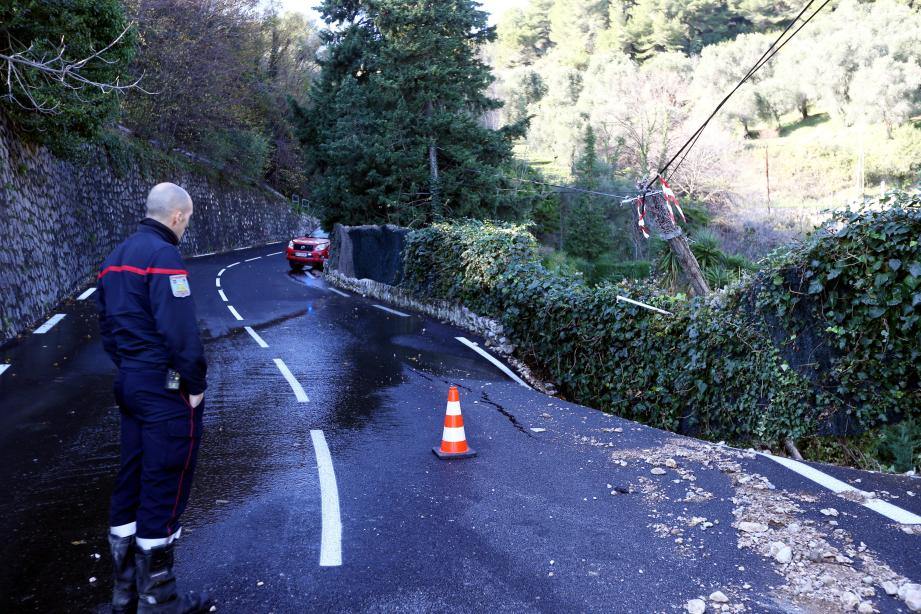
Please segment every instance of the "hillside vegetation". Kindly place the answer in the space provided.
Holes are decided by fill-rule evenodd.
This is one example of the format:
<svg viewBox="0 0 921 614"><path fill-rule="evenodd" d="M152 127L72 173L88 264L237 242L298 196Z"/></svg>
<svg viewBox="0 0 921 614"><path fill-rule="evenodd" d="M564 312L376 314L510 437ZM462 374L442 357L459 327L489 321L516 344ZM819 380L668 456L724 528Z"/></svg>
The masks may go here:
<svg viewBox="0 0 921 614"><path fill-rule="evenodd" d="M803 234L822 219L821 209L917 183L921 166L921 127L915 119L921 114L921 13L916 3L893 0L866 2L846 0L830 3L738 91L707 128L688 156L668 170L671 184L687 199L705 205L726 249L755 259L773 246ZM720 2L533 0L526 8L508 12L498 26L499 39L491 49L497 80L495 91L506 103L494 121L498 124L529 118L530 128L515 153L556 181L585 186L586 176L578 166L586 156L590 132L596 190L629 195L637 184L662 167L798 13L802 3ZM604 207L615 242L637 241L629 214L617 214L617 198L592 198L595 207ZM545 218L561 219L560 211L536 217L545 236L561 232ZM641 244L633 252L645 256Z"/></svg>

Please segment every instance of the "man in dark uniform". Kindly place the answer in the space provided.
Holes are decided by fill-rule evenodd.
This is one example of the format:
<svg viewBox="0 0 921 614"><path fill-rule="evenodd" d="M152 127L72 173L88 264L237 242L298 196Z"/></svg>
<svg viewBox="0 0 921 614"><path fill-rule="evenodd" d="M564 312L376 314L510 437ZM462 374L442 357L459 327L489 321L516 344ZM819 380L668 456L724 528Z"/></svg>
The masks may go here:
<svg viewBox="0 0 921 614"><path fill-rule="evenodd" d="M173 571L174 540L181 534L179 519L188 501L202 430L203 399L206 386L206 363L187 274L177 246L193 214L193 203L187 192L177 185L162 182L149 191L146 216L137 231L112 252L99 272L97 298L103 345L119 370L113 389L121 414L121 464L111 501L109 538L114 564L113 612L180 613L205 611L211 604L207 595L193 593L179 598Z"/></svg>

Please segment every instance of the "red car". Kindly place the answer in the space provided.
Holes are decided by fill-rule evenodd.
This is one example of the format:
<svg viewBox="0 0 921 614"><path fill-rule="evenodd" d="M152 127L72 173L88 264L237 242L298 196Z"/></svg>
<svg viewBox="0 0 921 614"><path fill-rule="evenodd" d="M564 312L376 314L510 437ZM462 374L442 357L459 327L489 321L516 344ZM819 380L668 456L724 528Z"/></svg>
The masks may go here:
<svg viewBox="0 0 921 614"><path fill-rule="evenodd" d="M306 236L293 239L287 246L286 256L292 270L299 271L303 269L305 265L310 267L317 266L322 267L324 262L328 259L329 255L330 242L329 233L318 227Z"/></svg>

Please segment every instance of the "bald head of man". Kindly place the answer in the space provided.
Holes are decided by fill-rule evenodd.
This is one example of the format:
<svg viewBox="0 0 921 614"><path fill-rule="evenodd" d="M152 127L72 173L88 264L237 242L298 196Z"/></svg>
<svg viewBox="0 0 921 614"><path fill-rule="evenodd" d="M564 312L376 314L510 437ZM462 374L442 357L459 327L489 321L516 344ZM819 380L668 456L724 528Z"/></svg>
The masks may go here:
<svg viewBox="0 0 921 614"><path fill-rule="evenodd" d="M180 241L187 228L193 212L193 206L192 199L186 191L176 184L166 182L155 185L150 191L146 203L146 215L170 228Z"/></svg>

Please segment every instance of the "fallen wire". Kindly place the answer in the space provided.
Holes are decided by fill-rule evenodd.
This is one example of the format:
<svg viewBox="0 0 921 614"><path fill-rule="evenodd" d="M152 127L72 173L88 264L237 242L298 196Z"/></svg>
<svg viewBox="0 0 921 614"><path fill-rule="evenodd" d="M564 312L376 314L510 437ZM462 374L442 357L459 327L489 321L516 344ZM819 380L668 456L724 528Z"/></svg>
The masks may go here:
<svg viewBox="0 0 921 614"><path fill-rule="evenodd" d="M644 190L645 194L658 177L664 175L674 161L684 152L684 156L669 176L669 180L687 156L687 154L699 138L704 129L728 101L735 92L740 88L759 70L766 64L824 8L832 0L827 0L813 13L785 40L781 43L784 37L809 9L814 4L815 0L810 0L762 55L756 63L746 74L742 79L721 101L710 115L663 167L655 177L649 181Z"/></svg>

